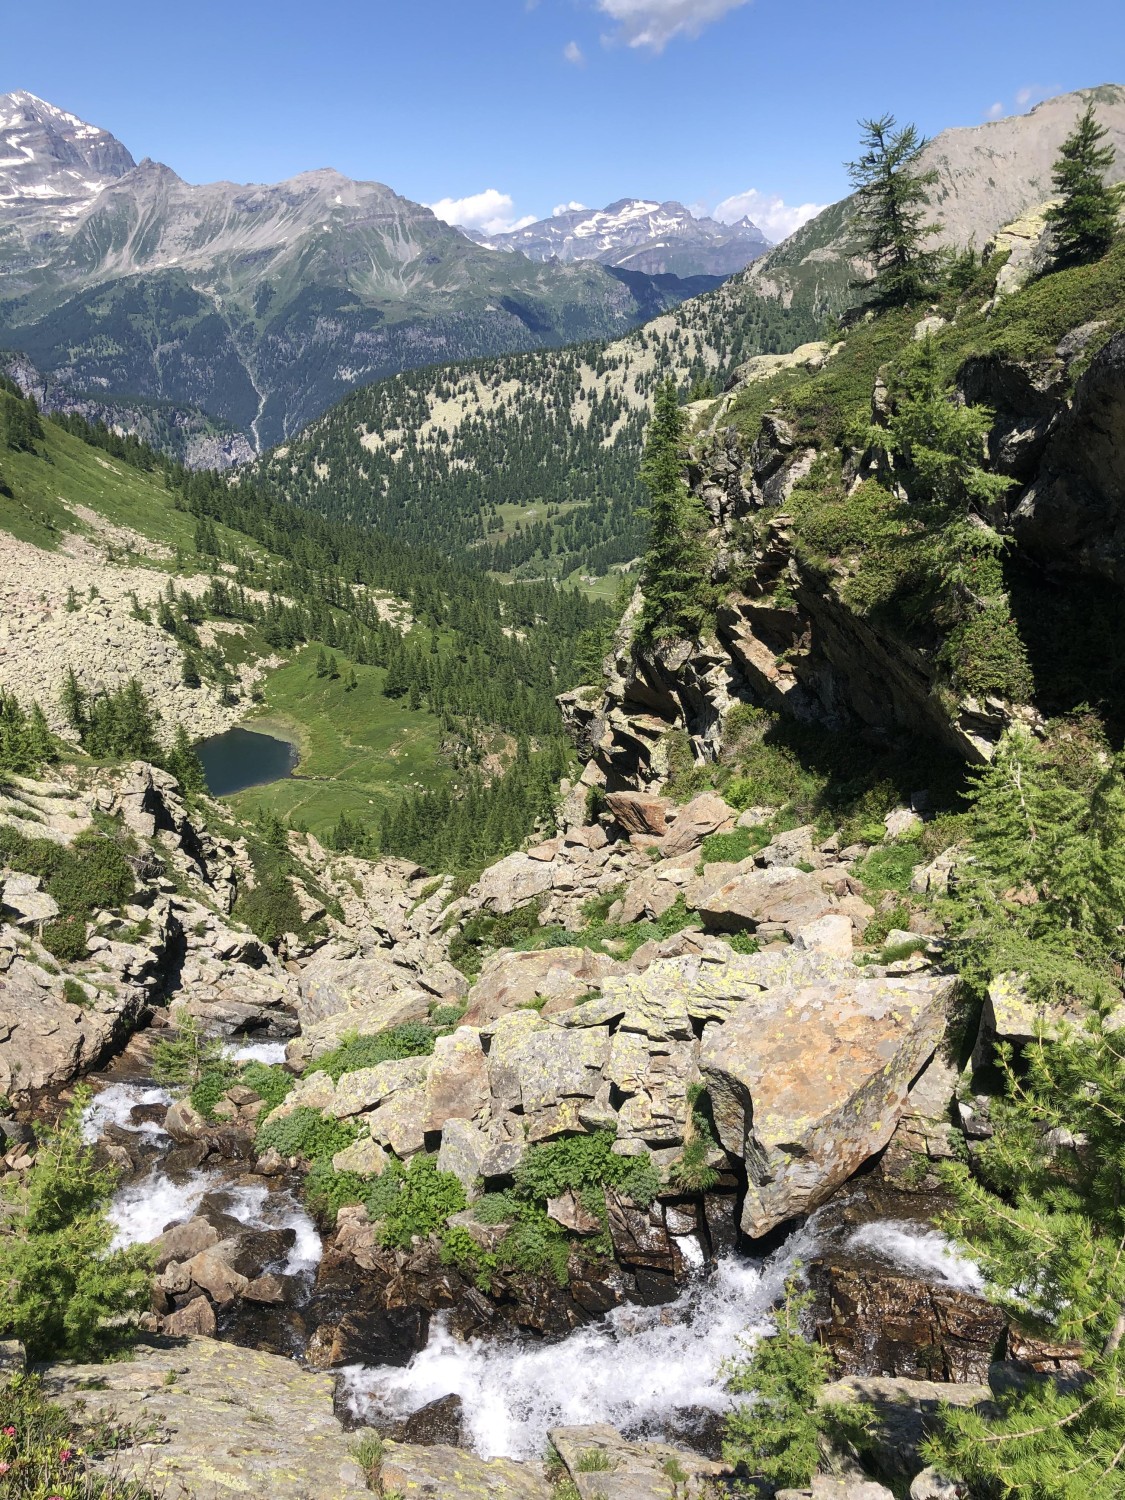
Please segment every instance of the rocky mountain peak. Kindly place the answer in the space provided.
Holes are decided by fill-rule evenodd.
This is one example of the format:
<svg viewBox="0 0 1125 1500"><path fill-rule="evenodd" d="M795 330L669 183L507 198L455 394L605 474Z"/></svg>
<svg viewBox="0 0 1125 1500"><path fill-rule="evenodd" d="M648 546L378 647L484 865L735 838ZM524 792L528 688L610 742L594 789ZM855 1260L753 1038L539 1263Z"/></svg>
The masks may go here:
<svg viewBox="0 0 1125 1500"><path fill-rule="evenodd" d="M135 162L127 148L110 133L24 90L0 96L0 206L7 215L40 219L59 228L81 216L106 185L133 169Z"/></svg>
<svg viewBox="0 0 1125 1500"><path fill-rule="evenodd" d="M727 275L743 269L770 248L770 243L748 217L729 226L708 217L697 217L677 200L658 201L644 198L622 198L601 209L572 209L512 232L480 241L496 249L521 252L533 260L570 262L586 260L648 274Z"/></svg>

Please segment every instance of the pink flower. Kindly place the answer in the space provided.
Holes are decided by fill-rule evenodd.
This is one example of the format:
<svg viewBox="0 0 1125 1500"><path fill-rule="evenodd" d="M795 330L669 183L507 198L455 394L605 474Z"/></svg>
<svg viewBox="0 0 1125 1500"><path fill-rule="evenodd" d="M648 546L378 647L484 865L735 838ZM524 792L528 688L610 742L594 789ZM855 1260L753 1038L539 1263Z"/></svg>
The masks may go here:
<svg viewBox="0 0 1125 1500"><path fill-rule="evenodd" d="M7 1462L0 1462L0 1475L6 1474L12 1466Z"/></svg>
<svg viewBox="0 0 1125 1500"><path fill-rule="evenodd" d="M59 1453L60 1462L64 1464L68 1463L74 1458L74 1450L67 1448L63 1448Z"/></svg>
<svg viewBox="0 0 1125 1500"><path fill-rule="evenodd" d="M9 1437L16 1437L16 1428L13 1426L6 1426L3 1430L3 1435Z"/></svg>

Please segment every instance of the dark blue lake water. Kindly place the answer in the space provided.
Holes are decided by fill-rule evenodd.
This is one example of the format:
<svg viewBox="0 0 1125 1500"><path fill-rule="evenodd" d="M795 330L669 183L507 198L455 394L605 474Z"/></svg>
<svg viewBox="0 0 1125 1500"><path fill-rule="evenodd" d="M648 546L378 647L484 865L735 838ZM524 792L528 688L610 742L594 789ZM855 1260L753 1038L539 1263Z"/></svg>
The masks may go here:
<svg viewBox="0 0 1125 1500"><path fill-rule="evenodd" d="M295 745L277 737L240 727L235 728L200 742L197 748L205 773L208 790L214 796L228 795L250 787L266 784L290 776L297 764L298 753Z"/></svg>

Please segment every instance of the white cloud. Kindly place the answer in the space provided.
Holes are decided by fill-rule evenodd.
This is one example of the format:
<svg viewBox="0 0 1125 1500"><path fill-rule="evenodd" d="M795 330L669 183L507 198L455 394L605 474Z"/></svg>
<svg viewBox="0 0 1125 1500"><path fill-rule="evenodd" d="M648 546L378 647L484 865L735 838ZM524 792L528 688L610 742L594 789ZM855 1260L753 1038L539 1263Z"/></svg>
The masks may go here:
<svg viewBox="0 0 1125 1500"><path fill-rule="evenodd" d="M659 53L671 39L679 35L696 36L708 25L720 19L729 12L746 4L750 0L597 0L599 10L618 24L618 37L632 47L645 47Z"/></svg>
<svg viewBox="0 0 1125 1500"><path fill-rule="evenodd" d="M1005 113L1005 108L1003 102L997 101L990 106L984 113L985 118L992 121L997 120L1003 117Z"/></svg>
<svg viewBox="0 0 1125 1500"><path fill-rule="evenodd" d="M552 217L558 217L567 213L584 211L587 206L579 201L572 201L556 205L552 211Z"/></svg>
<svg viewBox="0 0 1125 1500"><path fill-rule="evenodd" d="M1038 91L1037 86L1024 86L1017 91L1015 97L1015 102L1022 108L1029 104Z"/></svg>
<svg viewBox="0 0 1125 1500"><path fill-rule="evenodd" d="M789 205L778 195L764 194L754 188L724 199L716 207L712 216L723 223L731 224L747 215L770 240L776 243L787 237L803 224L820 213L826 205L811 203Z"/></svg>
<svg viewBox="0 0 1125 1500"><path fill-rule="evenodd" d="M502 234L537 222L534 215L516 217L512 197L491 187L479 193L455 199L447 197L427 205L439 219L456 226L473 229L488 235Z"/></svg>
<svg viewBox="0 0 1125 1500"><path fill-rule="evenodd" d="M572 40L566 44L563 50L563 56L566 61L579 67L585 63L585 57L581 48L577 42Z"/></svg>

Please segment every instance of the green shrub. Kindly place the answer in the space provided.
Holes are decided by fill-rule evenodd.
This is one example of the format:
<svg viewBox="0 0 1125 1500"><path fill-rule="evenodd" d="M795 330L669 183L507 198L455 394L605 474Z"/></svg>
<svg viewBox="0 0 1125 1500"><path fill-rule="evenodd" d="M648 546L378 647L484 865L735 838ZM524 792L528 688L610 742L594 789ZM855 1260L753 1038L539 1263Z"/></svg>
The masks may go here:
<svg viewBox="0 0 1125 1500"><path fill-rule="evenodd" d="M191 1105L208 1120L214 1119L215 1108L236 1077L236 1068L232 1065L225 1065L205 1072L192 1088L190 1094Z"/></svg>
<svg viewBox="0 0 1125 1500"><path fill-rule="evenodd" d="M369 1185L368 1180L356 1173L335 1171L329 1157L325 1156L313 1161L304 1180L304 1196L310 1208L327 1222L334 1223L339 1209L346 1204L364 1204Z"/></svg>
<svg viewBox="0 0 1125 1500"><path fill-rule="evenodd" d="M63 985L63 991L64 999L69 1003L81 1007L87 1006L90 1002L90 996L84 987L72 978L65 978Z"/></svg>
<svg viewBox="0 0 1125 1500"><path fill-rule="evenodd" d="M315 1058L306 1068L305 1076L320 1071L326 1072L336 1081L346 1073L377 1065L383 1062L433 1054L436 1037L435 1029L423 1022L408 1022L372 1035L348 1035L334 1048Z"/></svg>
<svg viewBox="0 0 1125 1500"><path fill-rule="evenodd" d="M280 870L274 870L260 876L253 889L241 892L234 908L234 916L246 924L262 942L268 945L276 942L287 932L301 934L305 928L297 896L286 874Z"/></svg>
<svg viewBox="0 0 1125 1500"><path fill-rule="evenodd" d="M534 1202L544 1203L570 1190L580 1194L585 1190L613 1186L641 1206L648 1206L659 1192L660 1179L647 1152L639 1156L623 1156L613 1152L614 1136L606 1130L587 1135L571 1137L531 1147L515 1172L515 1194Z"/></svg>
<svg viewBox="0 0 1125 1500"><path fill-rule="evenodd" d="M722 1369L731 1395L753 1397L751 1403L736 1402L726 1419L723 1457L754 1477L763 1477L778 1487L805 1487L818 1466L820 1433L831 1428L837 1410L818 1406L818 1397L831 1367L831 1357L825 1347L802 1336L799 1315L811 1298L798 1292L795 1279L789 1280L775 1335L761 1339L749 1355L729 1360ZM870 1415L865 1408L855 1408L849 1418L852 1429L861 1431Z"/></svg>
<svg viewBox="0 0 1125 1500"><path fill-rule="evenodd" d="M82 1113L90 1097L89 1089L80 1086L57 1128L42 1137L33 1167L25 1174L10 1174L0 1186L6 1233L0 1237L0 1336L20 1339L34 1361L60 1356L89 1357L122 1331L109 1327L143 1310L149 1296L151 1255L146 1246L110 1251L113 1230L104 1211L117 1179L111 1171L94 1169L93 1150L82 1139Z"/></svg>
<svg viewBox="0 0 1125 1500"><path fill-rule="evenodd" d="M703 863L726 862L736 863L751 856L759 846L751 836L756 830L737 828L729 832L710 835L702 841L700 858Z"/></svg>
<svg viewBox="0 0 1125 1500"><path fill-rule="evenodd" d="M50 954L61 962L79 962L87 956L86 921L84 917L73 915L59 917L45 924L41 933L41 944Z"/></svg>
<svg viewBox="0 0 1125 1500"><path fill-rule="evenodd" d="M0 1436L0 1462L3 1466L3 1493L7 1500L72 1500L155 1500L153 1493L138 1481L101 1474L94 1461L102 1454L130 1446L134 1436L126 1429L100 1421L92 1422L47 1401L38 1376L17 1375L3 1388Z"/></svg>
<svg viewBox="0 0 1125 1500"><path fill-rule="evenodd" d="M369 1215L377 1224L380 1241L385 1245L408 1248L414 1236L424 1238L443 1229L447 1218L468 1206L463 1184L453 1174L439 1171L435 1156L419 1153L413 1157L406 1168L394 1161L367 1191L366 1202Z"/></svg>
<svg viewBox="0 0 1125 1500"><path fill-rule="evenodd" d="M255 1060L247 1063L242 1067L239 1082L252 1089L265 1103L268 1110L272 1110L288 1096L295 1084L294 1076L280 1065L267 1065Z"/></svg>
<svg viewBox="0 0 1125 1500"><path fill-rule="evenodd" d="M350 1122L323 1117L318 1110L301 1105L289 1115L266 1120L257 1132L256 1145L259 1155L272 1147L283 1157L301 1157L310 1162L331 1161L332 1156L353 1143L357 1136L357 1127Z"/></svg>
<svg viewBox="0 0 1125 1500"><path fill-rule="evenodd" d="M233 1076L234 1068L224 1057L224 1045L221 1038L209 1036L200 1022L183 1007L174 1012L175 1035L158 1040L153 1051L153 1076L158 1083L168 1086L196 1086L207 1074L222 1074L229 1080Z"/></svg>

